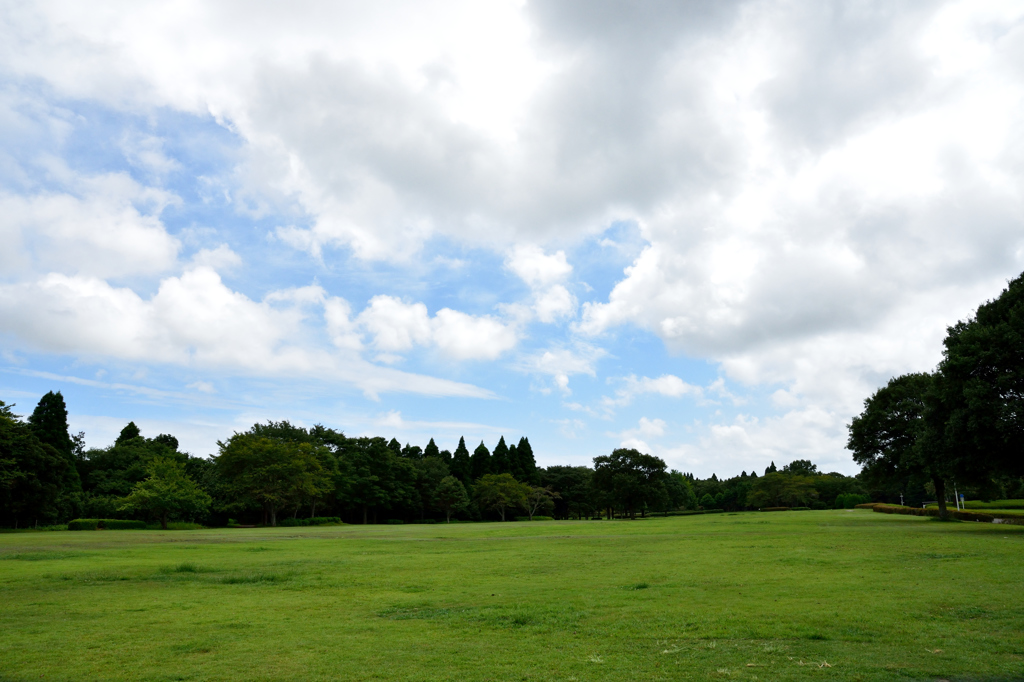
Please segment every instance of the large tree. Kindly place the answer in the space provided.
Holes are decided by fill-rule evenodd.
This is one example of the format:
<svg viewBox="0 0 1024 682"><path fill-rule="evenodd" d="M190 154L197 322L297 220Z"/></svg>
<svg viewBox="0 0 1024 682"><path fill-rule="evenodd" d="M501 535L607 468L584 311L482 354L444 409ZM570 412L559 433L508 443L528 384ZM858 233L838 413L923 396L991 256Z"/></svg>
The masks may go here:
<svg viewBox="0 0 1024 682"><path fill-rule="evenodd" d="M1024 274L1011 281L998 298L979 306L974 317L950 327L944 342L944 351L929 398L926 417L933 440L938 441L951 472L959 482L981 483L995 475L1024 476Z"/></svg>
<svg viewBox="0 0 1024 682"><path fill-rule="evenodd" d="M512 470L511 463L509 459L509 449L505 441L503 436L501 436L498 443L495 447L490 459L490 471L497 474L504 473L514 474Z"/></svg>
<svg viewBox="0 0 1024 682"><path fill-rule="evenodd" d="M667 475L665 462L658 457L641 453L634 449L620 449L613 450L611 455L595 457L594 486L606 494L612 504L634 517L638 510L643 514L648 506L659 500L666 494L665 487Z"/></svg>
<svg viewBox="0 0 1024 682"><path fill-rule="evenodd" d="M527 437L522 436L516 448L516 453L518 461L518 471L521 472L522 480L532 483L538 483L537 467L535 457L531 446Z"/></svg>
<svg viewBox="0 0 1024 682"><path fill-rule="evenodd" d="M925 418L926 403L933 389L933 374L916 373L895 377L865 401L863 412L853 419L849 427L848 449L852 451L854 460L862 466L862 476L866 482L894 482L904 491L912 480L930 479L935 488L941 515L946 516L945 487L951 472L941 439L941 430L931 433Z"/></svg>
<svg viewBox="0 0 1024 682"><path fill-rule="evenodd" d="M530 486L515 480L509 473L502 474L486 474L478 480L474 489L474 493L481 508L498 511L502 521L506 521L506 513L509 509L526 508L527 498L531 490Z"/></svg>
<svg viewBox="0 0 1024 682"><path fill-rule="evenodd" d="M75 478L72 474L73 467L66 457L52 446L40 441L31 425L26 424L13 414L10 407L0 401L0 523L18 526L67 520L76 512L76 490L67 490L67 482Z"/></svg>
<svg viewBox="0 0 1024 682"><path fill-rule="evenodd" d="M313 444L265 437L252 433L236 433L227 442L218 442L220 453L215 460L219 473L239 502L252 502L263 507L271 526L276 526L277 511L298 504L305 499L318 497L326 491L330 483L329 472L325 470Z"/></svg>
<svg viewBox="0 0 1024 682"><path fill-rule="evenodd" d="M184 464L171 458L158 457L150 461L147 470L149 477L135 485L130 494L122 500L121 509L135 511L145 511L159 519L163 530L167 530L168 518L178 516L188 518L197 515L205 515L211 504L211 497L197 485L186 473Z"/></svg>
<svg viewBox="0 0 1024 682"><path fill-rule="evenodd" d="M472 481L472 466L470 454L466 446L464 437L460 437L459 443L452 457L452 462L450 466L451 474L466 484Z"/></svg>
<svg viewBox="0 0 1024 682"><path fill-rule="evenodd" d="M474 451L471 457L471 479L475 481L485 475L492 473L491 453L481 440L481 442Z"/></svg>
<svg viewBox="0 0 1024 682"><path fill-rule="evenodd" d="M453 476L447 476L440 481L434 491L431 499L435 509L445 512L446 518L446 523L450 523L452 514L465 510L469 503L469 497L461 481Z"/></svg>
<svg viewBox="0 0 1024 682"><path fill-rule="evenodd" d="M778 472L771 472L754 481L747 495L747 503L754 507L808 506L818 497L812 477L796 474L785 474Z"/></svg>

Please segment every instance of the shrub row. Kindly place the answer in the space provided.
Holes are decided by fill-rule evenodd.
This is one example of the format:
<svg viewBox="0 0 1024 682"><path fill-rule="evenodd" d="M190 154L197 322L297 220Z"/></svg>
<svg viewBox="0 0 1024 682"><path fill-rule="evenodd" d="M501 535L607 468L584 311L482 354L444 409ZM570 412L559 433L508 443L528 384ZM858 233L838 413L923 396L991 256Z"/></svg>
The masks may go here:
<svg viewBox="0 0 1024 682"><path fill-rule="evenodd" d="M717 513L721 513L725 511L724 509L705 509L703 510L686 510L663 512L652 513L651 516L681 516L705 514Z"/></svg>
<svg viewBox="0 0 1024 682"><path fill-rule="evenodd" d="M1003 515L996 513L985 513L970 511L958 511L954 509L947 509L948 515L952 518L965 521L1011 524L1016 525L1024 525L1024 517L1013 515ZM870 507L876 512L891 514L938 517L939 509L925 509L877 503L872 505L859 505L860 509Z"/></svg>
<svg viewBox="0 0 1024 682"><path fill-rule="evenodd" d="M278 521L277 525L284 527L311 526L337 524L341 523L341 517L312 517L310 518L288 518Z"/></svg>
<svg viewBox="0 0 1024 682"><path fill-rule="evenodd" d="M554 520L553 517L548 516L534 515L532 519L534 521L549 521ZM514 520L518 522L527 521L531 521L531 518L528 516L516 516Z"/></svg>
<svg viewBox="0 0 1024 682"><path fill-rule="evenodd" d="M759 509L759 511L765 512L784 511L788 511L791 509L788 507L768 507Z"/></svg>
<svg viewBox="0 0 1024 682"><path fill-rule="evenodd" d="M147 528L146 522L142 521L111 519L76 519L68 523L68 530L92 530L105 529L109 530L130 529L138 529L143 530Z"/></svg>

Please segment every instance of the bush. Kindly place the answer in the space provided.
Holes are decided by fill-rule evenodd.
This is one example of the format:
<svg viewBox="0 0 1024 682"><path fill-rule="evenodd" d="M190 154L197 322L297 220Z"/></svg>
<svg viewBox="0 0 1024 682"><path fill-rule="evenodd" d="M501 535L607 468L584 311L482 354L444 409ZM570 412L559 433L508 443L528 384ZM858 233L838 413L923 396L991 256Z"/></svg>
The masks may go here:
<svg viewBox="0 0 1024 682"><path fill-rule="evenodd" d="M532 519L534 521L549 521L554 520L553 517L548 516L534 515ZM529 516L516 516L514 520L518 522L521 521L529 521L531 520Z"/></svg>
<svg viewBox="0 0 1024 682"><path fill-rule="evenodd" d="M765 508L761 508L759 511L765 512L784 511L788 511L791 509L788 507L769 507Z"/></svg>
<svg viewBox="0 0 1024 682"><path fill-rule="evenodd" d="M414 521L413 523L420 524L436 524L438 520L430 518L429 518L427 519L423 519L418 521Z"/></svg>
<svg viewBox="0 0 1024 682"><path fill-rule="evenodd" d="M796 511L811 510L811 508L809 507L793 507L789 509L792 511Z"/></svg>
<svg viewBox="0 0 1024 682"><path fill-rule="evenodd" d="M871 502L870 497L866 495L853 493L843 494L837 496L835 501L834 508L839 509L851 509L856 508L857 505L869 503Z"/></svg>
<svg viewBox="0 0 1024 682"><path fill-rule="evenodd" d="M341 517L313 517L311 518L288 518L282 519L276 524L280 527L315 526L318 525L341 524Z"/></svg>
<svg viewBox="0 0 1024 682"><path fill-rule="evenodd" d="M964 521L1010 524L1015 525L1024 525L1024 517L1017 515L1003 515L996 513L983 513L967 511L959 511L947 509L948 517ZM873 511L881 513L935 517L939 517L939 509L924 509L912 507L904 507L897 505L875 504L870 505Z"/></svg>
<svg viewBox="0 0 1024 682"><path fill-rule="evenodd" d="M398 519L388 519L386 523L390 525L400 525L404 524L404 520Z"/></svg>
<svg viewBox="0 0 1024 682"><path fill-rule="evenodd" d="M76 519L68 522L67 526L68 530L97 530L99 526L99 519Z"/></svg>
<svg viewBox="0 0 1024 682"><path fill-rule="evenodd" d="M109 530L136 529L145 530L147 527L146 522L142 521L113 519L100 519L100 527Z"/></svg>

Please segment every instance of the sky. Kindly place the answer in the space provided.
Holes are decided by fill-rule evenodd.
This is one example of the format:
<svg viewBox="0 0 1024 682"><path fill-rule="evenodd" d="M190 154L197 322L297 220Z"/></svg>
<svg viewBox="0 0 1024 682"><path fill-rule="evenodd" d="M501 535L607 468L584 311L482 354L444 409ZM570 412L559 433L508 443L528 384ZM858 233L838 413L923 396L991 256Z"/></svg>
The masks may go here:
<svg viewBox="0 0 1024 682"><path fill-rule="evenodd" d="M726 476L809 458L825 471L857 473L846 446L847 425L869 395L894 375L935 369L946 328L998 294L1024 267L1024 9L1020 2L518 2L19 2L0 5L0 401L27 415L45 391L60 390L89 447L107 447L130 419L148 436L171 432L195 456L217 454L217 441L267 419L331 426L351 436L379 435L422 446L432 437L442 449L529 437L539 464L585 464L617 447L635 447L699 477Z"/></svg>

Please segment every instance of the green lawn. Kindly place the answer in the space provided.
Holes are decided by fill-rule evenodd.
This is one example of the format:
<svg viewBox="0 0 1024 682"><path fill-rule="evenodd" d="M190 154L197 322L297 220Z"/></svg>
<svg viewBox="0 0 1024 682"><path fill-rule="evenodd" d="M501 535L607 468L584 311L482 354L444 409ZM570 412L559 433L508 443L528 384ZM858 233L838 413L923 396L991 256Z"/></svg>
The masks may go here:
<svg viewBox="0 0 1024 682"><path fill-rule="evenodd" d="M646 520L186 531L43 532L0 534L0 680L342 679L347 680L765 680L1024 679L1024 527L939 522L924 518L841 510L676 517Z"/></svg>

